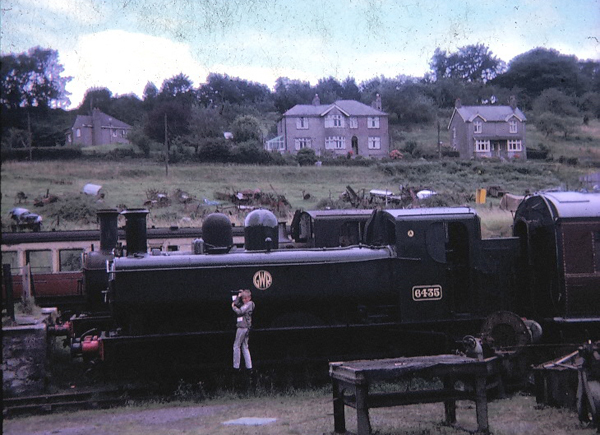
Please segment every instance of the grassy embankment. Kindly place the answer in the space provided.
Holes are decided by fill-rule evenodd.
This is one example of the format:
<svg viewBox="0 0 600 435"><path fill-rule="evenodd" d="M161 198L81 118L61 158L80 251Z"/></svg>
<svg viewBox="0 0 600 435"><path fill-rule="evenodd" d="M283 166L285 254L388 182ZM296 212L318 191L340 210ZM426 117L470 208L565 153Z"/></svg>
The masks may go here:
<svg viewBox="0 0 600 435"><path fill-rule="evenodd" d="M16 205L26 207L44 218L44 230L62 230L97 227L91 209L117 206L142 207L147 199L146 193L153 189L172 195L177 188L194 196L198 201L185 206L175 201L168 207L150 209L149 224L157 226L201 226L201 217L217 207L204 204L204 199L214 200L216 192L232 193L244 189L259 189L263 192L284 195L291 204L291 212L280 216L288 221L296 208L314 209L329 201L333 207L349 206L337 201L349 184L359 195L372 189L388 189L396 193L400 185L435 190L441 195L421 205L468 205L478 208L484 224L484 236L508 236L511 215L497 209L498 199L491 199L483 206L474 204L475 189L496 185L516 194L550 188L579 189L579 176L596 171L588 162L600 160L600 123L595 121L581 128L579 133L568 139L556 137L545 138L530 125L528 131L528 142L531 147L543 142L549 149L554 161L501 162L497 161L424 160L406 156L404 160L392 163L378 163L369 167L296 167L292 166L272 167L241 165L170 164L168 178L163 163L148 159L122 159L118 161L103 161L98 158L72 161L26 162L2 162L2 227L5 232L9 223L8 211ZM395 126L392 130L393 147L402 148L409 141L415 141L420 151L426 154L436 154L437 128L400 131ZM80 193L86 183L101 184L106 195L103 203L96 203ZM58 203L37 207L32 204L34 198L43 196L47 192L58 197ZM561 156L580 158L578 166L558 163ZM244 214L228 208L236 225L243 223ZM29 198L19 205L15 195L23 191ZM302 199L305 193L311 194L309 200ZM221 207L232 206L224 202Z"/></svg>
<svg viewBox="0 0 600 435"><path fill-rule="evenodd" d="M170 165L168 178L164 166L152 161L134 159L120 162L103 162L86 160L63 162L7 162L2 165L2 213L3 231L8 221L8 211L16 205L23 206L44 217L44 230L59 229L95 228L95 220L85 213L88 209L120 206L141 207L147 199L146 192L153 188L171 195L177 189L184 190L200 201L186 205L173 201L171 206L151 209L148 224L158 226L200 226L203 214L216 210L215 206L205 205L204 199L214 200L216 192L233 192L243 189L259 189L264 192L284 195L292 205L291 210L317 208L318 203L329 199L336 201L349 184L358 193L375 189L388 189L397 193L399 185L435 189L440 195L424 205L474 205L474 195L477 188L498 185L515 194L555 187L579 188L578 177L591 170L554 163L524 162L507 163L495 162L464 162L453 160L431 161L416 160L365 167L274 167L188 164ZM491 198L485 206L478 206L485 224L495 228L502 225L493 221L510 222L510 215L497 210L498 200ZM86 183L102 184L106 197L102 203L96 203L80 193ZM47 191L58 197L58 202L40 207L32 206L33 198L43 196ZM230 208L233 220L239 225L243 222L243 215ZM26 192L28 199L19 205L15 199L18 191ZM502 229L489 235L507 235L507 229ZM312 195L309 200L303 200L303 192ZM290 220L290 214L281 217Z"/></svg>

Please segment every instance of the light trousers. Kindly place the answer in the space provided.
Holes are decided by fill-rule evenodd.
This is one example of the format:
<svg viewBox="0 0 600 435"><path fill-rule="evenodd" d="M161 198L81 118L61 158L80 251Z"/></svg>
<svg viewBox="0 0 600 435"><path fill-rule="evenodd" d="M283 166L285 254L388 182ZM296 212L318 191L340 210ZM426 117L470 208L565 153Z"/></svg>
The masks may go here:
<svg viewBox="0 0 600 435"><path fill-rule="evenodd" d="M235 369L239 369L241 360L241 353L243 353L246 369L252 369L252 362L250 353L249 348L249 329L245 328L237 328L235 341L233 347L233 366Z"/></svg>

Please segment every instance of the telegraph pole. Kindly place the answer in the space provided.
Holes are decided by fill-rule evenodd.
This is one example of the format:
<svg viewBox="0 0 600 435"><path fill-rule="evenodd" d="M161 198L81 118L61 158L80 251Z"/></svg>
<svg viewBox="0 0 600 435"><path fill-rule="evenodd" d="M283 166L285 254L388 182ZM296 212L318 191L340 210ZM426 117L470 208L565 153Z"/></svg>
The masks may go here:
<svg viewBox="0 0 600 435"><path fill-rule="evenodd" d="M169 166L168 168L169 162L168 163L169 158L168 153L169 153L168 146L168 138L167 131L168 133L167 126L167 113L165 113L164 118L164 126L165 136L164 143L165 159L165 163L166 177L170 176L169 175Z"/></svg>

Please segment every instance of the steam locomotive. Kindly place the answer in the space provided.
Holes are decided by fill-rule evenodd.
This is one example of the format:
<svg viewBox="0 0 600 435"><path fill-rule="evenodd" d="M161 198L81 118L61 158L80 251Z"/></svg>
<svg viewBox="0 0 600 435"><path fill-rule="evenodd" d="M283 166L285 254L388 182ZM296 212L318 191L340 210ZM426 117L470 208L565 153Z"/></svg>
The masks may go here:
<svg viewBox="0 0 600 435"><path fill-rule="evenodd" d="M233 243L231 223L226 215L215 213L205 218L201 237L193 240L190 252L169 252L147 248L146 210L126 210L126 248L121 256L115 255L118 211L100 211L101 233L100 250L85 254L83 270L83 285L90 312L73 315L62 328L68 333L73 355L126 365L160 359L197 366L228 366L236 319L230 307L232 291L251 289L256 307L251 335L253 355L258 364L302 359L328 360L391 356L444 351L456 345L456 338L479 331L491 342L502 346L526 346L543 328L545 340L554 341L564 330L580 339L600 339L600 194L557 192L530 196L521 203L514 217L514 237L481 239L480 220L475 211L466 207L364 211L360 210L299 211L294 217L289 237L269 210L254 210L245 219L243 248Z"/></svg>

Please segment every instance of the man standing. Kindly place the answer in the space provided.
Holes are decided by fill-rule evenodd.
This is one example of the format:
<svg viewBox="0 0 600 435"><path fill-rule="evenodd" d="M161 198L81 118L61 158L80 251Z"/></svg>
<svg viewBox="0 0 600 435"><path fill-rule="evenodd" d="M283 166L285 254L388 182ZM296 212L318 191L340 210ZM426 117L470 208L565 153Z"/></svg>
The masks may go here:
<svg viewBox="0 0 600 435"><path fill-rule="evenodd" d="M249 347L249 331L251 327L252 319L252 315L255 305L251 298L251 290L240 290L237 298L232 304L232 309L237 315L237 328L235 341L233 347L233 366L237 371L240 367L241 357L241 353L243 353L246 369L252 370L252 362Z"/></svg>

